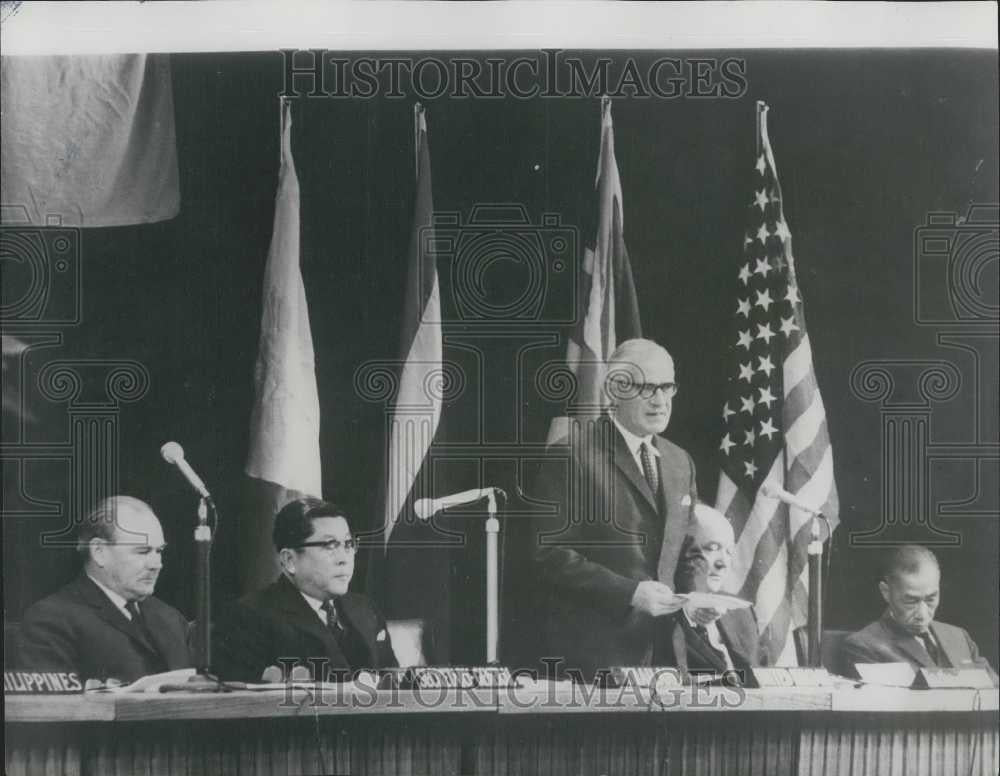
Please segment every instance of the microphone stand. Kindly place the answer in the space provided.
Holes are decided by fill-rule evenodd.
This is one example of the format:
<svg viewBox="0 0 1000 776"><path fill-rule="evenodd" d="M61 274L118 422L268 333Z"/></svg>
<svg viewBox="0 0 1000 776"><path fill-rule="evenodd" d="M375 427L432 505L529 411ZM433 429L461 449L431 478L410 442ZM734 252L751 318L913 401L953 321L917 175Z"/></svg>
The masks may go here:
<svg viewBox="0 0 1000 776"><path fill-rule="evenodd" d="M497 510L497 504L495 489L491 489L488 498L488 512L489 516L485 523L486 539L486 585L487 589L486 660L488 665L498 665L499 630L498 537L500 525L496 516Z"/></svg>
<svg viewBox="0 0 1000 776"><path fill-rule="evenodd" d="M821 572L822 564L823 544L820 533L819 522L823 517L822 513L817 512L810 517L811 539L807 547L809 592L808 603L808 664L812 667L822 667L821 645L822 639L822 577Z"/></svg>
<svg viewBox="0 0 1000 776"><path fill-rule="evenodd" d="M194 643L196 675L190 678L186 686L175 688L187 691L223 691L225 688L211 672L211 592L210 555L212 543L212 530L207 520L209 507L215 512L215 507L210 496L200 498L197 514L198 521L194 531L195 565L195 636Z"/></svg>

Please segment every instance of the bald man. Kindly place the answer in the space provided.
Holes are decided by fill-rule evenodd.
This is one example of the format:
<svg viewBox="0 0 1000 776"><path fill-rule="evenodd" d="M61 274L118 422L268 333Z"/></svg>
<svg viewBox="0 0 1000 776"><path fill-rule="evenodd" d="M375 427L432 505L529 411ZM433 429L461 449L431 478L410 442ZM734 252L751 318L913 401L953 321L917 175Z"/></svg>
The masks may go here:
<svg viewBox="0 0 1000 776"><path fill-rule="evenodd" d="M725 612L712 608L696 608L688 602L678 611L664 618L658 633L654 661L657 666L676 666L686 673L722 673L735 670L739 674L752 666L767 665L767 656L760 652L758 627L752 608L734 609ZM730 571L735 544L734 533L730 522L723 514L705 504L696 504L683 544L675 578L675 587L679 594L694 592L723 593Z"/></svg>
<svg viewBox="0 0 1000 776"><path fill-rule="evenodd" d="M892 551L888 556L878 590L887 606L880 619L848 637L843 644L844 659L849 668L858 663L905 662L915 667L986 667L996 684L997 676L979 654L977 645L963 628L934 620L940 600L940 569L936 556L927 548L917 545L904 545Z"/></svg>
<svg viewBox="0 0 1000 776"><path fill-rule="evenodd" d="M147 504L129 496L116 496L101 501L86 517L78 532L78 550L83 557L83 569L78 577L60 590L29 607L24 616L20 653L26 669L77 672L82 679L117 679L127 683L146 675L194 665L188 645L188 624L181 612L152 596L161 568L165 542L159 520Z"/></svg>

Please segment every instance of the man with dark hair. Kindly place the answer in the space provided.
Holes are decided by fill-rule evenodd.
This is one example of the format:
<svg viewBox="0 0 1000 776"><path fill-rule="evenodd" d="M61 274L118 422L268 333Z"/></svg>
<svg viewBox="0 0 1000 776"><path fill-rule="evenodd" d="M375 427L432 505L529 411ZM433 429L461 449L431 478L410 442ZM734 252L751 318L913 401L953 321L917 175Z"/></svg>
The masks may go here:
<svg viewBox="0 0 1000 776"><path fill-rule="evenodd" d="M571 427L571 436L560 445L551 447L537 481L536 496L554 506L535 520L535 554L544 611L545 656L562 659L568 672L577 672L587 680L614 666L650 665L657 622L683 605L672 589L678 557L696 496L695 467L689 453L660 435L668 426L677 389L673 359L665 349L651 340L635 339L623 341L608 360L606 390L610 403L609 412L593 420L581 419Z"/></svg>
<svg viewBox="0 0 1000 776"><path fill-rule="evenodd" d="M975 643L964 629L937 621L933 618L940 602L940 568L936 557L929 549L917 545L903 545L889 554L878 588L887 606L882 618L846 638L843 649L845 661L850 666L861 663L908 662L915 668L936 666L942 667L982 666L988 668L996 684L996 675L981 656Z"/></svg>
<svg viewBox="0 0 1000 776"><path fill-rule="evenodd" d="M347 592L354 570L356 547L345 512L332 503L313 498L301 498L286 505L276 514L272 537L282 572L274 583L239 600L217 623L212 667L221 679L259 681L265 668L276 665L287 671L292 664L302 665L321 679L341 678L362 669L378 669L397 666L386 623L365 596Z"/></svg>
<svg viewBox="0 0 1000 776"><path fill-rule="evenodd" d="M29 607L25 614L19 653L26 669L76 671L84 678L116 678L127 683L143 676L193 665L188 645L188 624L181 612L152 596L162 565L162 554L166 545L159 521L149 506L138 499L124 495L104 499L87 515L78 531L78 549L84 560L81 574L62 589Z"/></svg>
<svg viewBox="0 0 1000 776"><path fill-rule="evenodd" d="M688 602L678 611L663 618L662 625L657 626L657 644L654 653L654 664L658 666L676 666L684 673L703 673L720 674L735 670L738 676L751 667L767 664L767 656L760 653L758 627L752 608L733 608L725 611L711 607L698 608ZM690 593L720 593L726 584L732 564L735 541L732 527L726 516L705 504L697 504L682 547L675 580L675 588L679 595Z"/></svg>

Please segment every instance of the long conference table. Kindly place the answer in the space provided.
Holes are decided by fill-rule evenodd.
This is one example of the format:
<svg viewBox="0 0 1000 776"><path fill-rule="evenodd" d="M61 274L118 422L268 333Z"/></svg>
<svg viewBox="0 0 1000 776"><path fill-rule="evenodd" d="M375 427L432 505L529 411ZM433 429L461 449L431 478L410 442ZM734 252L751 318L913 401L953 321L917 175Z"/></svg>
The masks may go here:
<svg viewBox="0 0 1000 776"><path fill-rule="evenodd" d="M727 776L844 776L866 774L882 776L995 776L1000 772L998 690L917 690L883 687L804 688L740 690L719 687L659 693L649 688L599 689L542 684L512 690L471 689L391 690L327 686L214 694L181 692L158 694L94 693L71 696L5 696L6 773L111 776L115 774L434 774L688 774Z"/></svg>

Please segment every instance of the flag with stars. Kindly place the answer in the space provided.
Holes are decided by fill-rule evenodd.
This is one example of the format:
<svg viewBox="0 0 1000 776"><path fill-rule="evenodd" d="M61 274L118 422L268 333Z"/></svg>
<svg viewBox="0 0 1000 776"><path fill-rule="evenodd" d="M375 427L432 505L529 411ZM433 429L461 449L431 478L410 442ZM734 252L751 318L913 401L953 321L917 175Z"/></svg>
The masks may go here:
<svg viewBox="0 0 1000 776"><path fill-rule="evenodd" d="M758 142L754 189L747 205L746 229L737 282L738 289L730 349L732 364L722 416L724 429L719 451L721 468L716 507L731 519L737 539L730 590L754 602L763 647L773 664L788 665L796 662L792 631L806 624L808 601L807 547L810 537L810 514L762 494L761 485L768 480L799 496L803 502L821 507L832 531L838 520L838 499L824 407L814 373L801 295L796 279L790 232L786 221L775 163L767 132L767 105L757 102Z"/></svg>

